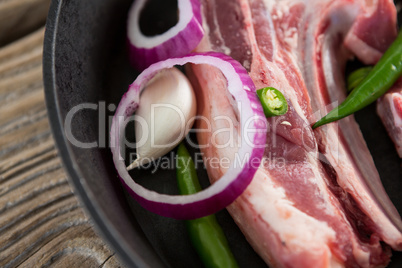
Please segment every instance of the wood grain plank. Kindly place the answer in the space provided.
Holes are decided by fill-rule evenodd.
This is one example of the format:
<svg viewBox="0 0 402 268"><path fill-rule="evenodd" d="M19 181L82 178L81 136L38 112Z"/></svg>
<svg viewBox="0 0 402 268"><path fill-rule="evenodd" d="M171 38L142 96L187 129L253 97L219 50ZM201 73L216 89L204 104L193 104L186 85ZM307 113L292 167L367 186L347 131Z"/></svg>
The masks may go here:
<svg viewBox="0 0 402 268"><path fill-rule="evenodd" d="M44 27L33 33L0 49L0 238L0 267L114 267L122 266L115 255L95 232L92 223L84 213L69 184L50 131L44 99L42 75L42 51ZM5 6L15 5L18 1L10 0L0 0L0 33ZM31 0L29 1L20 1L20 5L42 4L48 1Z"/></svg>
<svg viewBox="0 0 402 268"><path fill-rule="evenodd" d="M22 127L29 122L36 122L42 120L43 118L47 118L47 114L45 110L39 110L36 106L34 110L33 108L32 110L26 113L29 115L25 115L15 120L13 120L4 125L2 129L0 129L0 135L3 135L8 133L18 128Z"/></svg>
<svg viewBox="0 0 402 268"><path fill-rule="evenodd" d="M41 85L42 69L40 65L36 67L38 68L33 68L22 73L16 74L18 75L6 77L0 80L0 100L5 98L11 91L15 92L28 87L39 82Z"/></svg>
<svg viewBox="0 0 402 268"><path fill-rule="evenodd" d="M43 267L65 267L66 262L74 267L109 267L104 265L115 255L110 255L110 251L101 243L97 240L93 239L94 234L92 229L86 229L82 226L78 226L73 229L68 230L50 242L44 247L34 254L32 257L36 262L43 263ZM119 263L115 262L112 267L119 267ZM29 265L22 265L22 267L29 267ZM60 248L64 250L54 250ZM98 254L93 254L94 251Z"/></svg>
<svg viewBox="0 0 402 268"><path fill-rule="evenodd" d="M41 64L42 56L42 48L40 47L35 47L27 53L25 53L19 56L14 58L10 58L8 61L4 61L0 66L0 78L4 78L4 77L18 74L23 72L33 67L33 66L37 66Z"/></svg>
<svg viewBox="0 0 402 268"><path fill-rule="evenodd" d="M0 178L1 180L3 175L11 169L16 168L20 168L24 163L32 160L36 158L41 156L41 154L48 152L53 149L54 149L54 145L53 140L49 138L49 139L43 142L37 146L32 148L26 148L26 150L18 152L12 156L0 162Z"/></svg>
<svg viewBox="0 0 402 268"><path fill-rule="evenodd" d="M0 3L0 46L5 44L22 36L28 33L44 24L49 6L51 0L2 0Z"/></svg>
<svg viewBox="0 0 402 268"><path fill-rule="evenodd" d="M5 62L12 58L18 57L18 55L22 53L26 53L35 48L39 48L43 42L44 38L44 33L45 29L44 27L40 27L39 29L25 36L18 41L10 44L1 48L0 51L0 63ZM0 14L3 14L4 10L3 12L0 12ZM4 6L3 9L5 9Z"/></svg>
<svg viewBox="0 0 402 268"><path fill-rule="evenodd" d="M20 96L18 101L7 102L7 103L0 107L0 113L2 116L0 119L0 124L5 125L8 123L13 121L17 118L29 116L35 108L39 107L40 108L45 108L44 99L44 94L43 90L36 90Z"/></svg>
<svg viewBox="0 0 402 268"><path fill-rule="evenodd" d="M49 149L51 150L41 151L35 150L33 151L37 154L33 158L25 160L26 161L21 161L19 165L15 165L14 167L9 169L5 171L4 172L0 178L0 184L4 183L7 179L15 177L22 173L26 172L27 170L31 170L35 168L37 166L43 163L46 163L52 159L57 157L57 153L53 146Z"/></svg>
<svg viewBox="0 0 402 268"><path fill-rule="evenodd" d="M8 156L11 152L14 153L19 150L23 149L29 143L35 142L36 140L41 138L46 135L50 135L50 129L46 127L48 126L48 122L46 118L35 123L28 124L22 128L17 129L13 132L7 133L1 137L0 142L0 146L3 150L0 151L0 160L6 156Z"/></svg>

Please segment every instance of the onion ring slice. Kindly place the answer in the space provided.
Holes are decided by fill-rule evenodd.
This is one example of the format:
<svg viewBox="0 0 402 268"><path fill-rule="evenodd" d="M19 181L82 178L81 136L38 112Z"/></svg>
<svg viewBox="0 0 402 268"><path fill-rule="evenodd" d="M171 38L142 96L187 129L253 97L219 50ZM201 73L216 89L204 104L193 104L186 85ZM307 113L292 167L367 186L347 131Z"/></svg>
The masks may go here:
<svg viewBox="0 0 402 268"><path fill-rule="evenodd" d="M267 122L256 93L254 84L246 71L241 64L230 57L221 53L211 52L190 54L184 57L168 59L154 64L142 72L129 87L128 91L124 94L113 118L110 136L111 140L111 149L115 166L122 182L134 199L147 210L163 216L179 219L194 219L215 213L232 203L245 189L251 181L261 161L266 142ZM138 184L132 179L127 171L121 152L120 142L125 134L125 127L129 118L139 106L140 93L148 81L154 77L160 70L178 65L183 65L187 63L200 64L208 64L219 69L227 80L227 88L234 98L241 112L239 122L241 137L242 141L237 152L239 157L248 157L243 166L236 166L235 161L231 163L230 167L220 179L204 190L192 195L170 195L162 194L149 190Z"/></svg>
<svg viewBox="0 0 402 268"><path fill-rule="evenodd" d="M177 24L162 34L154 36L144 36L139 27L140 14L147 0L136 0L131 6L128 17L127 34L129 46L129 55L131 64L138 70L143 70L153 63L170 58L184 56L191 52L199 43L204 35L204 31L202 26L201 5L198 0L178 0L179 18Z"/></svg>

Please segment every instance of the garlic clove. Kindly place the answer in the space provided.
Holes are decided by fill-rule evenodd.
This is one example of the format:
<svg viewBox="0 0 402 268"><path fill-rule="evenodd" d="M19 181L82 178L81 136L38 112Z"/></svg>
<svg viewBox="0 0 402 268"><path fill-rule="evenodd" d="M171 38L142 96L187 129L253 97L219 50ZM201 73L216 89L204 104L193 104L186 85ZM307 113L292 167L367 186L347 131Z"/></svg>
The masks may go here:
<svg viewBox="0 0 402 268"><path fill-rule="evenodd" d="M136 114L135 132L136 138L137 159L126 168L129 170L144 165L164 155L170 151L182 141L192 127L196 113L196 101L194 92L191 84L185 75L176 68L169 68L162 71L155 76L147 85L140 97L140 104Z"/></svg>

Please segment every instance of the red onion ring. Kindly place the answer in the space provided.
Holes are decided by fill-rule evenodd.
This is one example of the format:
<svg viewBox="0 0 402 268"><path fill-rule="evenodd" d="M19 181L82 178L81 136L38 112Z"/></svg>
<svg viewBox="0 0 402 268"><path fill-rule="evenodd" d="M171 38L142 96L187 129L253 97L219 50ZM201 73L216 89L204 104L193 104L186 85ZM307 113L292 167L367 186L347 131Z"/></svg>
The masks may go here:
<svg viewBox="0 0 402 268"><path fill-rule="evenodd" d="M177 24L162 34L150 37L142 34L139 25L140 14L147 0L136 0L131 7L128 16L128 27L127 31L129 46L129 53L130 61L135 68L142 70L146 68L153 63L170 58L184 56L191 52L199 43L204 35L204 31L202 26L201 5L198 0L178 0L179 18Z"/></svg>
<svg viewBox="0 0 402 268"><path fill-rule="evenodd" d="M262 158L266 140L267 124L261 105L255 92L255 86L247 72L238 62L223 54L214 52L209 52L188 55L180 58L173 58L153 64L141 73L123 96L113 118L111 130L111 149L115 166L122 182L134 199L140 203L146 209L157 214L178 219L193 219L215 213L232 203L245 189L251 181L259 165ZM130 177L121 154L120 142L124 136L127 120L135 111L139 105L139 96L147 82L159 71L165 68L170 68L176 65L183 65L187 63L200 64L209 64L221 70L228 83L228 89L238 104L241 112L239 122L242 141L238 151L239 157L251 156L243 167L236 167L233 162L222 178L204 190L195 194L181 196L161 194L149 190L138 184ZM245 129L254 130L246 133ZM246 136L249 142L244 141Z"/></svg>

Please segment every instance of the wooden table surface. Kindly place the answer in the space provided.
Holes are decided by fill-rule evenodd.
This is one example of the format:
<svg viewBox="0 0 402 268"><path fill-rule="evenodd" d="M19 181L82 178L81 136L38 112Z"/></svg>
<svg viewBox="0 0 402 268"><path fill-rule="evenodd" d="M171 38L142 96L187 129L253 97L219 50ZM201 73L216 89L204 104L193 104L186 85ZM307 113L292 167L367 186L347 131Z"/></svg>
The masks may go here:
<svg viewBox="0 0 402 268"><path fill-rule="evenodd" d="M91 221L85 214L68 182L67 175L57 154L57 150L50 130L44 98L42 75L42 55L45 19L50 0L0 0L0 239L0 267L43 267L51 266L62 267L121 267L115 255L95 232Z"/></svg>

